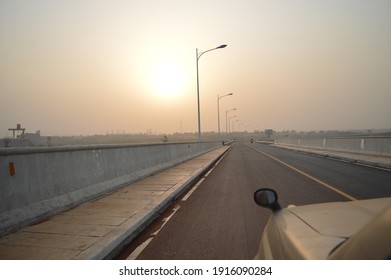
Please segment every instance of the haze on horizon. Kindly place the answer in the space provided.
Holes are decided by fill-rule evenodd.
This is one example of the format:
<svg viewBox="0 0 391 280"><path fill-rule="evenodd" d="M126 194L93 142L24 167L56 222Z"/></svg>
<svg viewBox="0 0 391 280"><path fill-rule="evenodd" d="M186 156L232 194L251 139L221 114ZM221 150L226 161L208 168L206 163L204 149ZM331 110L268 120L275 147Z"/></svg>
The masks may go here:
<svg viewBox="0 0 391 280"><path fill-rule="evenodd" d="M199 61L201 112L201 131L217 131L217 95L234 94L220 100L221 131L225 131L225 111L236 108L230 115L237 115L237 125L249 131L266 129L307 131L312 130L391 129L391 1L383 0L276 1L244 0L183 1L179 0L156 1L148 0L113 1L81 0L54 1L46 0L0 0L0 137L13 135L7 130L19 123L30 132L40 130L42 135L59 135L104 134L108 131L132 133L159 132L197 132L196 60L196 47L200 52L225 44L229 46L205 54Z"/></svg>

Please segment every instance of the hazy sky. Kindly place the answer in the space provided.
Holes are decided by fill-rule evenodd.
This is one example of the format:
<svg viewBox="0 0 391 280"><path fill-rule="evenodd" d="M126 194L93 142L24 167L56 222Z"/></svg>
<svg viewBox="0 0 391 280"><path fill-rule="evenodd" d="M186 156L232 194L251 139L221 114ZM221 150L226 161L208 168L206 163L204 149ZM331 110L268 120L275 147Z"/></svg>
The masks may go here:
<svg viewBox="0 0 391 280"><path fill-rule="evenodd" d="M225 111L234 108L238 109L230 115L236 115L235 131L240 124L240 129L310 130L391 128L391 1L369 0L286 1L268 0L199 0L195 1L173 0L103 0L0 0L0 137L13 135L7 129L21 123L30 133L39 130L44 135L104 134L108 131L133 132L197 132L196 47L200 52L225 44L229 46L203 54L199 62L202 131L217 131L217 95L235 94L220 100L221 128L225 132Z"/></svg>

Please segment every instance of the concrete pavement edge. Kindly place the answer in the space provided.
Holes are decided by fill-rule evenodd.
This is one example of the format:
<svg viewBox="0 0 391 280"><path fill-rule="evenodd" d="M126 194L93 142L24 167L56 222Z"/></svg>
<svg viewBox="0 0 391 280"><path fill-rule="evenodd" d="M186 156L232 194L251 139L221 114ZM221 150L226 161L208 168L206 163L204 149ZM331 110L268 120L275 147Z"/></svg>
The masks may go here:
<svg viewBox="0 0 391 280"><path fill-rule="evenodd" d="M118 228L113 234L112 238L103 240L75 257L78 259L87 259L94 260L111 259L120 253L122 249L126 246L144 230L156 219L179 197L190 187L202 177L211 167L217 163L219 159L225 155L229 151L230 147L228 146L223 152L214 158L190 176L178 184L178 186L169 191L169 192L163 200L156 202L156 204L151 205L150 209L145 209L148 211L137 213L132 219L131 223L133 224Z"/></svg>

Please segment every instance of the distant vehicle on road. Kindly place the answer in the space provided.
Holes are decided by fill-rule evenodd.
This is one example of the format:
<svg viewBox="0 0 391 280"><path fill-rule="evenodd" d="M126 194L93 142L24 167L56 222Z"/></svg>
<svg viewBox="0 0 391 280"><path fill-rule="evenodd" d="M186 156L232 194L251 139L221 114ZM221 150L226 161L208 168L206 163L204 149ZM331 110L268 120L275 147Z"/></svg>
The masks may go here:
<svg viewBox="0 0 391 280"><path fill-rule="evenodd" d="M272 189L265 188L257 190L254 194L255 201L258 205L271 209L273 213L266 226L261 238L260 247L255 259L313 259L317 260L330 259L363 259L367 260L380 259L391 259L391 197L356 201L325 203L301 206L292 206L282 209L278 202L278 194Z"/></svg>
<svg viewBox="0 0 391 280"><path fill-rule="evenodd" d="M253 143L253 139L250 139L250 142Z"/></svg>

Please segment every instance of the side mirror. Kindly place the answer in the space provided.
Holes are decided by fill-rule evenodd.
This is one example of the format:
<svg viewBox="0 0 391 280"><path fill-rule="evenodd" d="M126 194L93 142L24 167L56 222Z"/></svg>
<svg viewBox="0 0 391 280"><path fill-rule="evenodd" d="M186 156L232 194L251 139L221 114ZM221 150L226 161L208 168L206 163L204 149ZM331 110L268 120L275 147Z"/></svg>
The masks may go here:
<svg viewBox="0 0 391 280"><path fill-rule="evenodd" d="M278 196L276 191L272 189L268 188L262 188L255 191L254 196L255 203L259 205L259 206L271 209L273 211L277 211L281 209L281 207L278 202Z"/></svg>

